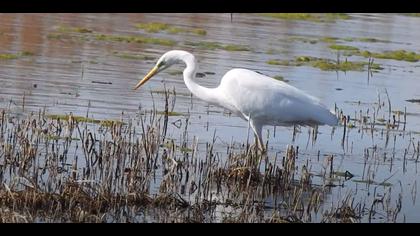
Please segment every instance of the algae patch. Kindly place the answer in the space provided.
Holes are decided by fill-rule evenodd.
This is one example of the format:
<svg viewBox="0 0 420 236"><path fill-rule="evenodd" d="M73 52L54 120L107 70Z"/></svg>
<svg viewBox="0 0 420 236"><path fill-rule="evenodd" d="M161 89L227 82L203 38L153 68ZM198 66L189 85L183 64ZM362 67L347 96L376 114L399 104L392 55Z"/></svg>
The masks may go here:
<svg viewBox="0 0 420 236"><path fill-rule="evenodd" d="M115 120L100 120L86 117L69 115L49 114L51 115L46 115L47 118L55 120L61 120L72 121L80 123L86 123L99 124L103 126L111 126L114 124L124 124L123 122Z"/></svg>
<svg viewBox="0 0 420 236"><path fill-rule="evenodd" d="M309 66L313 67L318 68L325 71L362 71L368 66L369 62L350 61L346 60L341 62L338 62L333 60L321 58L306 56L300 56L292 60L269 60L265 62L271 65L294 66ZM383 69L379 64L373 63L370 68L375 70L379 70Z"/></svg>
<svg viewBox="0 0 420 236"><path fill-rule="evenodd" d="M390 59L395 60L412 62L416 62L420 60L420 54L417 54L417 53L404 50L396 50L394 51L386 51L382 53L373 52L367 51L362 51L361 50L360 55L366 57L372 57L382 59Z"/></svg>
<svg viewBox="0 0 420 236"><path fill-rule="evenodd" d="M319 40L326 43L336 43L337 40L339 40L339 38L333 37L323 37Z"/></svg>
<svg viewBox="0 0 420 236"><path fill-rule="evenodd" d="M52 135L47 135L46 138L48 140L64 140L68 139L77 141L81 141L80 140L79 138L69 137L60 136Z"/></svg>
<svg viewBox="0 0 420 236"><path fill-rule="evenodd" d="M120 52L114 51L113 54L114 56L125 59L140 60L155 60L155 57L143 55L136 54L132 54L124 52Z"/></svg>
<svg viewBox="0 0 420 236"><path fill-rule="evenodd" d="M153 38L146 37L142 36L126 35L115 35L99 34L95 34L95 39L98 40L103 41L122 42L133 43L131 42L146 44L154 44L168 46L173 46L177 43L175 41L167 39Z"/></svg>
<svg viewBox="0 0 420 236"><path fill-rule="evenodd" d="M353 40L357 41L364 42L379 43L378 42L384 43L388 43L392 42L388 40L384 40L373 38L357 38Z"/></svg>
<svg viewBox="0 0 420 236"><path fill-rule="evenodd" d="M346 51L345 55L349 56L353 55L362 56L368 58L388 59L395 60L411 62L416 62L420 60L420 54L419 54L415 52L403 50L399 50L380 52L375 52L365 51L359 50L359 48L351 46L338 44L333 44L328 46L330 47L328 48L335 50Z"/></svg>
<svg viewBox="0 0 420 236"><path fill-rule="evenodd" d="M373 185L375 185L387 187L392 186L392 184L388 182L378 182L371 180L357 180L355 179L351 181L358 183L363 183Z"/></svg>
<svg viewBox="0 0 420 236"><path fill-rule="evenodd" d="M151 93L163 95L166 93L170 94L171 95L177 95L189 97L191 96L191 93L184 93L180 92L170 91L169 90L165 92L164 90L151 90Z"/></svg>
<svg viewBox="0 0 420 236"><path fill-rule="evenodd" d="M346 45L332 44L333 45L329 45L330 50L331 49L338 50L343 50L356 51L360 50L356 47Z"/></svg>
<svg viewBox="0 0 420 236"><path fill-rule="evenodd" d="M364 62L354 62L348 61L337 63L330 60L320 59L322 60L316 60L311 63L312 66L320 69L326 71L363 71L365 66L368 64Z"/></svg>
<svg viewBox="0 0 420 236"><path fill-rule="evenodd" d="M342 13L290 13L263 13L258 15L262 16L279 19L286 20L299 20L303 21L322 22L333 22L337 20L346 20L351 18L348 14Z"/></svg>
<svg viewBox="0 0 420 236"><path fill-rule="evenodd" d="M177 45L175 41L169 39L155 38L137 35L124 35L104 34L95 32L92 30L84 28L72 27L63 26L59 26L55 32L52 32L47 35L47 39L72 39L80 41L100 41L123 42L131 43L154 44L168 46L172 46Z"/></svg>
<svg viewBox="0 0 420 236"><path fill-rule="evenodd" d="M66 33L70 32L79 33L93 33L93 30L87 28L81 27L72 27L60 25L60 26L57 27L57 31L59 32Z"/></svg>
<svg viewBox="0 0 420 236"><path fill-rule="evenodd" d="M172 111L168 111L168 114L166 115L171 116L185 116L185 114L178 112ZM160 115L165 115L165 111L157 111L156 113Z"/></svg>
<svg viewBox="0 0 420 236"><path fill-rule="evenodd" d="M290 41L297 41L305 43L315 44L319 41L315 39L306 38L304 37L294 36L287 39Z"/></svg>
<svg viewBox="0 0 420 236"><path fill-rule="evenodd" d="M167 73L171 75L182 75L183 73L183 71L177 70L169 70Z"/></svg>
<svg viewBox="0 0 420 236"><path fill-rule="evenodd" d="M350 37L342 38L326 36L319 39L319 41L327 43L330 43L335 44L340 41L341 42L359 42L376 43L390 43L391 41L374 38L364 37L360 38Z"/></svg>
<svg viewBox="0 0 420 236"><path fill-rule="evenodd" d="M134 25L137 27L137 28L145 30L147 32L155 33L158 32L165 30L167 30L169 27L169 25L164 23L153 22L151 23L139 23Z"/></svg>
<svg viewBox="0 0 420 236"><path fill-rule="evenodd" d="M210 50L214 50L218 49L228 51L250 51L250 49L249 47L244 45L230 44L224 44L217 42L208 42L204 41L200 42L191 42L187 41L186 43L185 41L185 45L196 47L202 49Z"/></svg>
<svg viewBox="0 0 420 236"><path fill-rule="evenodd" d="M420 17L420 13L402 13L402 15L414 17Z"/></svg>
<svg viewBox="0 0 420 236"><path fill-rule="evenodd" d="M191 28L193 29L176 27L174 26L169 24L157 22L151 22L149 23L141 23L135 24L135 27L143 30L150 33L156 33L161 32L163 31L171 34L186 33L190 33L203 36L207 34L207 31L203 29L199 28Z"/></svg>
<svg viewBox="0 0 420 236"><path fill-rule="evenodd" d="M18 59L22 57L31 56L35 55L32 52L24 51L22 52L21 52L13 54L10 53L0 54L0 60L9 60Z"/></svg>
<svg viewBox="0 0 420 236"><path fill-rule="evenodd" d="M188 152L192 152L193 150L191 148L180 146L174 144L174 140L170 140L172 141L169 141L161 145L162 147L170 149L176 148L177 149L184 153Z"/></svg>

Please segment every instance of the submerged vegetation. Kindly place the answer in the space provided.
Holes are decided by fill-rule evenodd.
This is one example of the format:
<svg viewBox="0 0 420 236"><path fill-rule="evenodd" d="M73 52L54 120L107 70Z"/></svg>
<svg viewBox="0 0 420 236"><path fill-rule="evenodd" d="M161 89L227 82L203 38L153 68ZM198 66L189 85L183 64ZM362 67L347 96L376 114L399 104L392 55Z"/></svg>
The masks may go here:
<svg viewBox="0 0 420 236"><path fill-rule="evenodd" d="M57 31L59 32L66 33L72 32L77 33L93 33L93 30L87 28L81 27L73 27L61 25L57 27Z"/></svg>
<svg viewBox="0 0 420 236"><path fill-rule="evenodd" d="M344 45L331 45L329 46L331 49L338 50L342 50L347 51L346 55L350 56L352 55L361 56L367 58L388 59L402 61L412 62L416 62L420 60L420 54L414 52L403 50L399 50L380 52L374 52L359 50L358 48L350 46Z"/></svg>
<svg viewBox="0 0 420 236"><path fill-rule="evenodd" d="M120 42L133 43L150 44L154 44L168 46L173 46L177 44L174 40L150 37L138 35L122 35L108 34L98 33L92 30L83 28L75 27L59 26L56 32L52 32L47 35L47 38L52 39L67 39L83 41L103 41Z"/></svg>
<svg viewBox="0 0 420 236"><path fill-rule="evenodd" d="M376 42L389 43L390 41L373 38L344 38L328 37L324 37L319 39L320 42L329 43L328 47L331 49L341 51L345 51L344 55L350 56L354 55L358 56L362 56L367 58L390 59L395 60L412 62L416 62L420 60L420 54L411 51L401 50L397 50L381 52L372 52L364 50L360 50L359 48L353 46L338 44L339 41L345 41L349 42L356 41L364 42L377 43ZM308 38L300 37L291 37L290 40L294 40L314 44L318 42L317 40Z"/></svg>
<svg viewBox="0 0 420 236"><path fill-rule="evenodd" d="M391 41L374 38L363 37L361 38L348 37L344 38L332 37L327 36L325 37L312 37L306 36L308 37L298 36L293 36L286 39L289 41L296 41L306 43L315 44L320 42L330 44L329 46L331 49L344 50L358 50L358 48L352 46L342 45L339 43L348 42L357 42L378 43L390 43Z"/></svg>
<svg viewBox="0 0 420 236"><path fill-rule="evenodd" d="M412 62L416 62L420 60L420 54L417 53L404 50L399 50L380 52L373 52L360 50L359 48L351 46L345 45L333 44L328 47L334 50L348 51L347 55L351 56L352 55L362 56L368 58L389 59L403 61Z"/></svg>
<svg viewBox="0 0 420 236"><path fill-rule="evenodd" d="M204 41L198 42L191 42L187 41L186 43L185 41L185 45L197 47L201 49L212 50L221 49L219 50L232 51L248 51L252 50L249 48L249 46L233 44L224 44L217 42L208 42Z"/></svg>
<svg viewBox="0 0 420 236"><path fill-rule="evenodd" d="M167 39L155 38L153 38L141 36L135 35L137 36L131 35L119 35L99 34L95 34L94 37L97 40L104 41L123 42L132 43L132 42L136 43L155 44L167 46L173 46L177 43L175 41Z"/></svg>
<svg viewBox="0 0 420 236"><path fill-rule="evenodd" d="M13 54L9 53L0 54L0 60L8 60L21 58L22 57L31 56L35 55L31 52L25 51L17 53Z"/></svg>
<svg viewBox="0 0 420 236"><path fill-rule="evenodd" d="M342 40L351 42L354 41L366 42L375 43L389 43L392 41L384 40L375 38L371 38L366 37L362 38L345 38Z"/></svg>
<svg viewBox="0 0 420 236"><path fill-rule="evenodd" d="M416 62L420 60L420 54L417 54L417 53L404 50L396 50L394 51L386 51L381 53L366 51L362 51L361 50L360 55L366 57L372 57L382 59L388 59L404 61L412 62Z"/></svg>
<svg viewBox="0 0 420 236"><path fill-rule="evenodd" d="M406 61L411 62L417 62L420 58L420 54L404 50L399 50L380 52L373 52L360 50L359 48L353 46L338 44L339 41L345 41L350 42L355 41L375 43L380 42L385 43L389 43L390 41L373 38L344 38L328 37L324 37L319 39L320 42L329 43L328 47L334 50L349 51L345 53L350 56L351 55L356 55L366 57L371 57L381 59L389 59ZM296 40L304 42L309 42L312 44L319 42L314 39L308 39L301 37L292 37L291 40Z"/></svg>
<svg viewBox="0 0 420 236"><path fill-rule="evenodd" d="M79 123L86 123L99 124L105 126L111 126L114 124L124 124L123 122L115 120L101 120L85 117L79 116L75 116L71 114L67 115L63 115L51 114L50 115L46 115L46 119L47 118L54 120L58 120L67 121L70 123L74 122Z"/></svg>
<svg viewBox="0 0 420 236"><path fill-rule="evenodd" d="M262 13L261 16L269 17L274 18L285 20L299 20L317 22L326 22L340 20L346 20L351 18L348 14L342 13L322 13L324 14L316 13Z"/></svg>
<svg viewBox="0 0 420 236"><path fill-rule="evenodd" d="M155 60L155 57L151 56L144 55L138 54L134 54L125 52L121 52L115 51L113 53L114 56L125 59L140 60Z"/></svg>
<svg viewBox="0 0 420 236"><path fill-rule="evenodd" d="M374 38L364 37L360 38L350 37L343 38L331 37L323 37L319 39L322 42L335 44L339 42L339 41L352 42L356 41L360 42L379 43L390 43L391 41Z"/></svg>
<svg viewBox="0 0 420 236"><path fill-rule="evenodd" d="M318 40L313 38L309 38L297 36L292 36L294 37L290 37L286 40L292 41L296 41L306 43L314 44L318 43Z"/></svg>
<svg viewBox="0 0 420 236"><path fill-rule="evenodd" d="M292 60L269 60L265 63L272 65L293 66L311 66L326 71L362 71L368 68L369 62L360 62L356 61L356 62L346 60L344 61L335 61L333 60L314 57L304 56L300 56ZM374 70L379 70L383 69L379 64L373 63L369 67Z"/></svg>
<svg viewBox="0 0 420 236"><path fill-rule="evenodd" d="M329 48L336 50L344 50L356 51L360 50L356 47L346 45L332 44L333 45L329 45Z"/></svg>
<svg viewBox="0 0 420 236"><path fill-rule="evenodd" d="M190 33L203 36L207 34L207 31L203 29L199 28L191 28L193 29L187 28L182 28L173 26L169 24L157 22L151 22L149 23L141 23L135 24L136 27L150 33L156 33L161 32L163 31L171 34L184 33Z"/></svg>
<svg viewBox="0 0 420 236"><path fill-rule="evenodd" d="M416 17L420 17L420 13L401 13L406 16Z"/></svg>
<svg viewBox="0 0 420 236"><path fill-rule="evenodd" d="M182 75L183 73L183 71L179 70L168 70L167 73L171 75Z"/></svg>

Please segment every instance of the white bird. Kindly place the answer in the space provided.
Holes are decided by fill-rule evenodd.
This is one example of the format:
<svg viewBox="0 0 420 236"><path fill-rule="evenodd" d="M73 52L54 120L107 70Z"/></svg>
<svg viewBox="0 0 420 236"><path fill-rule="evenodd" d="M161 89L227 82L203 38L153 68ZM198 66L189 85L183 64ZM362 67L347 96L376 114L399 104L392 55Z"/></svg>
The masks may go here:
<svg viewBox="0 0 420 236"><path fill-rule="evenodd" d="M249 122L250 126L255 134L259 147L264 150L262 139L262 129L264 125L284 126L299 125L327 125L334 126L338 124L338 118L322 104L319 99L312 96L286 83L258 73L247 69L236 68L232 69L225 74L222 79L219 86L215 88L207 88L199 85L193 80L197 70L197 63L194 55L186 51L178 50L171 50L162 55L152 70L142 79L138 82L134 88L135 91L152 77L158 73L177 63L185 63L186 67L183 72L184 81L188 89L197 97L211 104L223 107L240 117Z"/></svg>

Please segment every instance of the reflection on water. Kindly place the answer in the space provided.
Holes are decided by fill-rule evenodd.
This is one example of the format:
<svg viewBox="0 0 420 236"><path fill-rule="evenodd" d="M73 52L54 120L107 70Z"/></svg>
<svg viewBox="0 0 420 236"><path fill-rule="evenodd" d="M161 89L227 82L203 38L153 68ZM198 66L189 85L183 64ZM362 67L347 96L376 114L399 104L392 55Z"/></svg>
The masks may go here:
<svg viewBox="0 0 420 236"><path fill-rule="evenodd" d="M96 119L129 119L134 117L140 108L150 110L154 105L159 111L164 109L163 87L176 90L176 101L174 111L190 115L188 128L191 135L196 136L201 144L211 141L215 129L217 136L216 147L223 153L231 142L242 143L247 141L247 123L220 108L211 106L191 96L178 72L183 69L180 65L170 71L158 75L139 91L131 91L139 77L145 74L164 51L177 48L191 51L199 60L199 72L206 73L204 77L195 79L203 86L216 87L225 72L234 67L249 68L271 76L283 76L289 83L318 97L332 110L336 106L352 118L356 118L362 113L372 115L376 109L376 118L389 120L387 90L392 111L407 111L405 132L377 132L371 135L369 131L357 127L348 129L345 145L341 144L342 128L319 127L319 133L315 145L309 142L308 128L301 128L293 142L293 128L265 127L264 136L269 136L269 152L279 153L290 143L301 147L302 162L309 160L314 169L324 168L318 162L318 153L335 155L337 160L334 164L338 170L352 172L358 180L371 173L365 168L376 169L373 179L380 182L385 180L395 186L399 183L408 188L403 191L409 193L417 184L417 161L410 161L405 169L402 165L404 150L415 157L415 144L419 141L420 121L420 107L418 103L409 103L406 99L420 99L418 80L420 63L380 59L375 59L384 69L368 77L368 72L345 72L325 71L307 66L284 66L267 64L267 60L289 60L301 56L337 59L337 52L328 48L329 44L319 40L326 37L347 38L376 38L387 42L344 41L339 43L375 52L391 50L405 50L420 53L420 33L417 29L420 18L389 14L351 14L352 19L333 22L292 21L269 18L254 14L235 14L232 23L229 14L0 14L0 54L15 54L27 52L31 54L8 60L0 60L0 108L8 108L18 115L46 108L48 114L73 114L83 116L87 114ZM75 37L51 37L63 27L83 27L96 33L110 35L133 35L174 40L177 46L129 42L98 40L90 33L74 33ZM162 22L180 27L206 29L206 35L183 33L172 34L163 32L149 33L136 28L135 23ZM348 181L331 193L331 202L352 190L362 198L374 190L383 193L390 190L384 187L371 186L353 181ZM203 41L248 46L250 51L211 50L192 46L185 42L198 42ZM420 209L408 194L403 197L401 220L418 221L420 217L415 213ZM368 148L380 149L382 154L395 157L394 163L374 157L367 160L365 153ZM176 140L184 129L171 124L167 134ZM317 44L290 39L294 37L303 37L309 40L317 40ZM184 116L170 117L171 122L185 122ZM391 193L396 197L401 191L395 187ZM365 57L351 56L359 60L368 61ZM123 54L131 55L126 57L118 56Z"/></svg>

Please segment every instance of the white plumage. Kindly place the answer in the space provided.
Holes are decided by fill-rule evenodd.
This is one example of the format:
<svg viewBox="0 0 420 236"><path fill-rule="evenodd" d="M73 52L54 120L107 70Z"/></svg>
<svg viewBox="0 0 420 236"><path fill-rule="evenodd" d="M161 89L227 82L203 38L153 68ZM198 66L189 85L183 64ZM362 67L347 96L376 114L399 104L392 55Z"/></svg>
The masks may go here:
<svg viewBox="0 0 420 236"><path fill-rule="evenodd" d="M249 122L258 140L260 147L262 147L262 127L266 125L287 126L296 124L299 125L329 125L333 126L338 124L338 118L332 113L316 98L286 83L258 73L250 70L236 68L229 71L224 75L218 87L214 88L206 88L197 84L193 80L197 68L197 64L194 56L189 52L178 50L173 50L164 54L158 61L156 65L135 87L136 89L145 83L154 75L174 64L182 62L186 64L186 68L183 73L185 83L189 90L196 96L212 104L226 108Z"/></svg>

